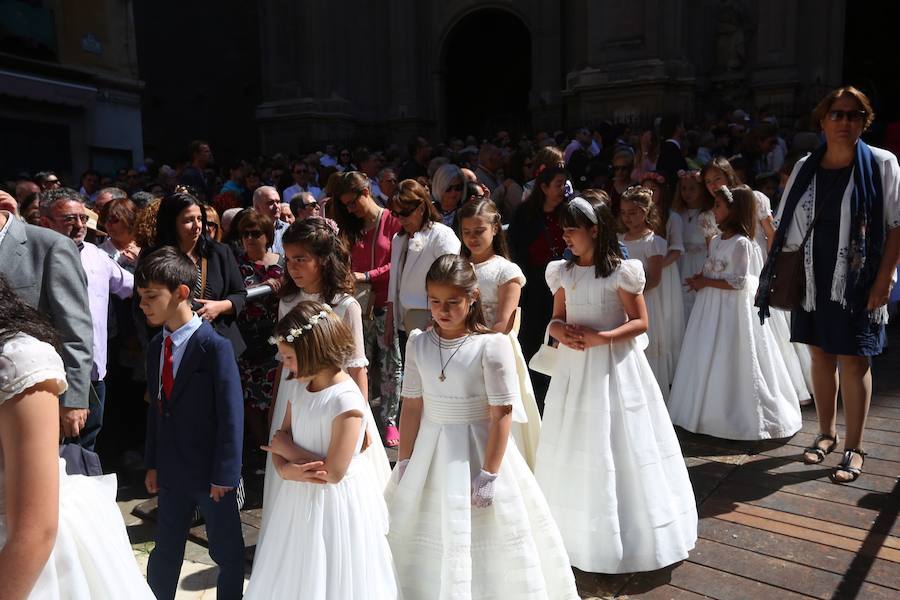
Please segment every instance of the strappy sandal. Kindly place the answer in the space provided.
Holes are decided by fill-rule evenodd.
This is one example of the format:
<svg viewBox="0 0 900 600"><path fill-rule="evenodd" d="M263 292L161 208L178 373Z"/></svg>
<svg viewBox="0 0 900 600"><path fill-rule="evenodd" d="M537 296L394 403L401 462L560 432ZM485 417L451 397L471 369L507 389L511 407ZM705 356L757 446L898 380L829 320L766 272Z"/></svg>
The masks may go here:
<svg viewBox="0 0 900 600"><path fill-rule="evenodd" d="M809 447L805 448L803 452L804 456L803 459L805 464L812 465L821 463L825 460L826 456L835 450L839 442L839 438L837 434L833 436L826 434L818 434L814 440L813 444ZM829 440L832 442L825 448L820 447L819 443L825 440ZM805 455L812 454L816 456L816 460L809 460Z"/></svg>
<svg viewBox="0 0 900 600"><path fill-rule="evenodd" d="M842 460L839 465L833 468L829 475L832 482L839 484L849 483L857 480L862 473L862 468L864 464L867 453L859 449L845 449ZM862 459L862 463L859 468L851 466L853 454L859 455ZM837 472L843 472L851 475L850 479L844 480L836 478Z"/></svg>

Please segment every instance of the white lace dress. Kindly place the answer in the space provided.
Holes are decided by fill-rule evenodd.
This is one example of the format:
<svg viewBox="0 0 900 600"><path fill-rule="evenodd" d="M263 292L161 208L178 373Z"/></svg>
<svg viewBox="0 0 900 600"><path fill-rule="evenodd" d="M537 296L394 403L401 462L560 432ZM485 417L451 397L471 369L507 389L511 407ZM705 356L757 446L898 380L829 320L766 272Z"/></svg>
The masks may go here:
<svg viewBox="0 0 900 600"><path fill-rule="evenodd" d="M683 284L684 280L702 272L707 257L708 247L708 240L720 233L712 211L701 211L697 209L689 209L681 213L682 221L684 225L684 251L678 262L682 279L683 301L685 318L687 324L697 293Z"/></svg>
<svg viewBox="0 0 900 600"><path fill-rule="evenodd" d="M414 330L409 337L402 396L423 398L423 413L413 451L404 475L397 485L392 478L386 493L390 517L389 538L404 600L435 599L471 600L476 599L578 599L578 595L563 543L537 482L515 445L508 444L495 484L495 499L489 508L472 508L471 482L482 468L488 436L490 406L512 404L519 391L513 351L505 336L498 334L475 335L455 340L443 340L443 355L439 354L437 333ZM441 355L445 364L445 381L440 381ZM457 354L447 363L448 347Z"/></svg>
<svg viewBox="0 0 900 600"><path fill-rule="evenodd" d="M517 336L519 330L514 330L507 335L513 348L516 363L521 403L515 403L514 421L511 434L528 465L533 468L540 432L541 418L527 366ZM499 287L514 280L522 286L526 284L525 276L519 266L503 257L495 256L474 266L479 285L482 307L487 325L491 328L495 322L499 298Z"/></svg>
<svg viewBox="0 0 900 600"><path fill-rule="evenodd" d="M64 461L60 458L59 477L59 521L57 535L52 552L28 598L32 600L116 600L120 599L153 600L153 595L138 568L116 500L117 480L113 474L96 477L66 474ZM0 353L0 404L18 396L35 385L45 382L55 384L57 395L67 388L62 360L51 346L32 337L20 334L5 342ZM0 448L0 549L7 541L4 480L5 462Z"/></svg>
<svg viewBox="0 0 900 600"><path fill-rule="evenodd" d="M353 355L346 365L344 369L369 366L365 357L361 311L360 305L352 295L342 294L330 305L335 313L347 326L353 335L354 343ZM368 432L373 442L363 454L369 459L379 481L384 485L390 476L390 465L380 439L376 423L369 408L366 413ZM269 435L270 439L282 425L288 401L302 393L301 386L297 381L287 379L288 373L282 368L277 396L273 408L273 417ZM264 482L262 517L259 539L262 539L268 527L268 518L271 512L272 502L266 502L266 498L276 497L278 488L283 481L275 471L270 455L266 461L266 470ZM311 294L302 291L280 301L278 311L279 320L302 301L324 302L320 294Z"/></svg>
<svg viewBox="0 0 900 600"><path fill-rule="evenodd" d="M683 332L683 309L680 277L664 270L659 285L644 293L649 319L647 335L650 341L644 352L665 399L667 398L671 382L674 376L682 338L680 334L676 337L676 329ZM629 259L640 260L646 270L649 259L655 256L665 257L668 245L665 239L650 232L636 240L626 240L623 234L619 234L619 240L627 247ZM677 296L678 302L673 301Z"/></svg>
<svg viewBox="0 0 900 600"><path fill-rule="evenodd" d="M633 339L579 351L560 345L560 355L548 391L535 473L562 534L572 565L585 572L622 573L655 570L686 558L697 538L697 516L694 496L681 450L660 391L641 348L645 335ZM633 294L642 293L645 280L642 264L636 260L625 260L609 278L594 278L594 266L566 268L564 261L551 262L547 269L547 282L553 293L562 286L566 296L566 322L606 331L614 329L628 320L617 291L621 289Z"/></svg>
<svg viewBox="0 0 900 600"><path fill-rule="evenodd" d="M789 437L801 428L801 419L798 399L771 328L760 325L753 302L757 287L761 258L754 242L739 234L728 239L714 238L710 243L709 255L703 272L706 277L726 281L737 289L729 290L707 287L700 290L687 327L682 354L668 404L673 423L693 432L734 440L754 440Z"/></svg>
<svg viewBox="0 0 900 600"><path fill-rule="evenodd" d="M397 584L387 539L388 519L382 486L373 476L372 470L360 453L365 431L363 427L345 477L336 484L317 484L289 481L283 482L276 496L265 498L272 506L268 534L257 546L251 578L244 596L246 600L303 599L342 600L356 598L394 600L398 598ZM303 384L299 394L291 399L291 424L294 443L319 456L326 456L330 446L333 422L337 416L350 412L365 415L367 405L355 383L349 380L312 393Z"/></svg>

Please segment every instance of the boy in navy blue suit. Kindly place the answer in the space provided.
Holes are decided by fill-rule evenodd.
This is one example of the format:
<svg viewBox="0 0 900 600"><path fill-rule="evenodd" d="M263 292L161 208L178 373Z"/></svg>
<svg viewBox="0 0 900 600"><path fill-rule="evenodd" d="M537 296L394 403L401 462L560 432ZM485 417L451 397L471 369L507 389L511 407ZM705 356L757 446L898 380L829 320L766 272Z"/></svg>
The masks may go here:
<svg viewBox="0 0 900 600"><path fill-rule="evenodd" d="M158 494L158 524L155 547L149 558L147 573L148 582L158 600L174 599L195 507L199 507L206 523L210 555L220 568L217 585L217 597L221 600L240 599L243 593L244 546L235 490L239 483L242 458L243 400L238 369L231 343L216 333L210 325L191 311L191 298L197 272L192 260L172 247L165 247L142 259L135 275L135 283L141 298L140 305L150 325L165 327L150 343L147 355L147 377L150 401L145 457L147 491Z"/></svg>

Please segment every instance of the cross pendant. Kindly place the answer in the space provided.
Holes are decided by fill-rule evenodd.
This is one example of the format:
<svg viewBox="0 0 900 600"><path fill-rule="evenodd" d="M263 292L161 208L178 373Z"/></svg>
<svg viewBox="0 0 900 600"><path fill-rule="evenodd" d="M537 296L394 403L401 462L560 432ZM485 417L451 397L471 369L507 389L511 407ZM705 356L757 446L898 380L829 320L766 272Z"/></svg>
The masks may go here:
<svg viewBox="0 0 900 600"><path fill-rule="evenodd" d="M445 381L446 377L442 372L438 379L442 382Z"/></svg>

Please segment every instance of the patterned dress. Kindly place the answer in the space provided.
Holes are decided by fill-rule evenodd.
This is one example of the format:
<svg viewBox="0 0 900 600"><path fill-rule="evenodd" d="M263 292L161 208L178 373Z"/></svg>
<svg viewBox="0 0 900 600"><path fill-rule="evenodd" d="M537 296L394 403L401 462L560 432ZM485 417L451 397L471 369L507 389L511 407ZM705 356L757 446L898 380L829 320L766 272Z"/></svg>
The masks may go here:
<svg viewBox="0 0 900 600"><path fill-rule="evenodd" d="M260 410L267 410L270 403L274 384L275 372L278 365L276 358L276 348L268 343L268 339L273 333L277 318L278 299L274 293L253 299L248 299L243 310L237 317L238 326L247 348L238 360L245 402L248 407ZM246 289L254 287L269 279L282 279L284 275L284 259L280 257L278 263L267 266L252 260L244 253L237 256L240 273Z"/></svg>

